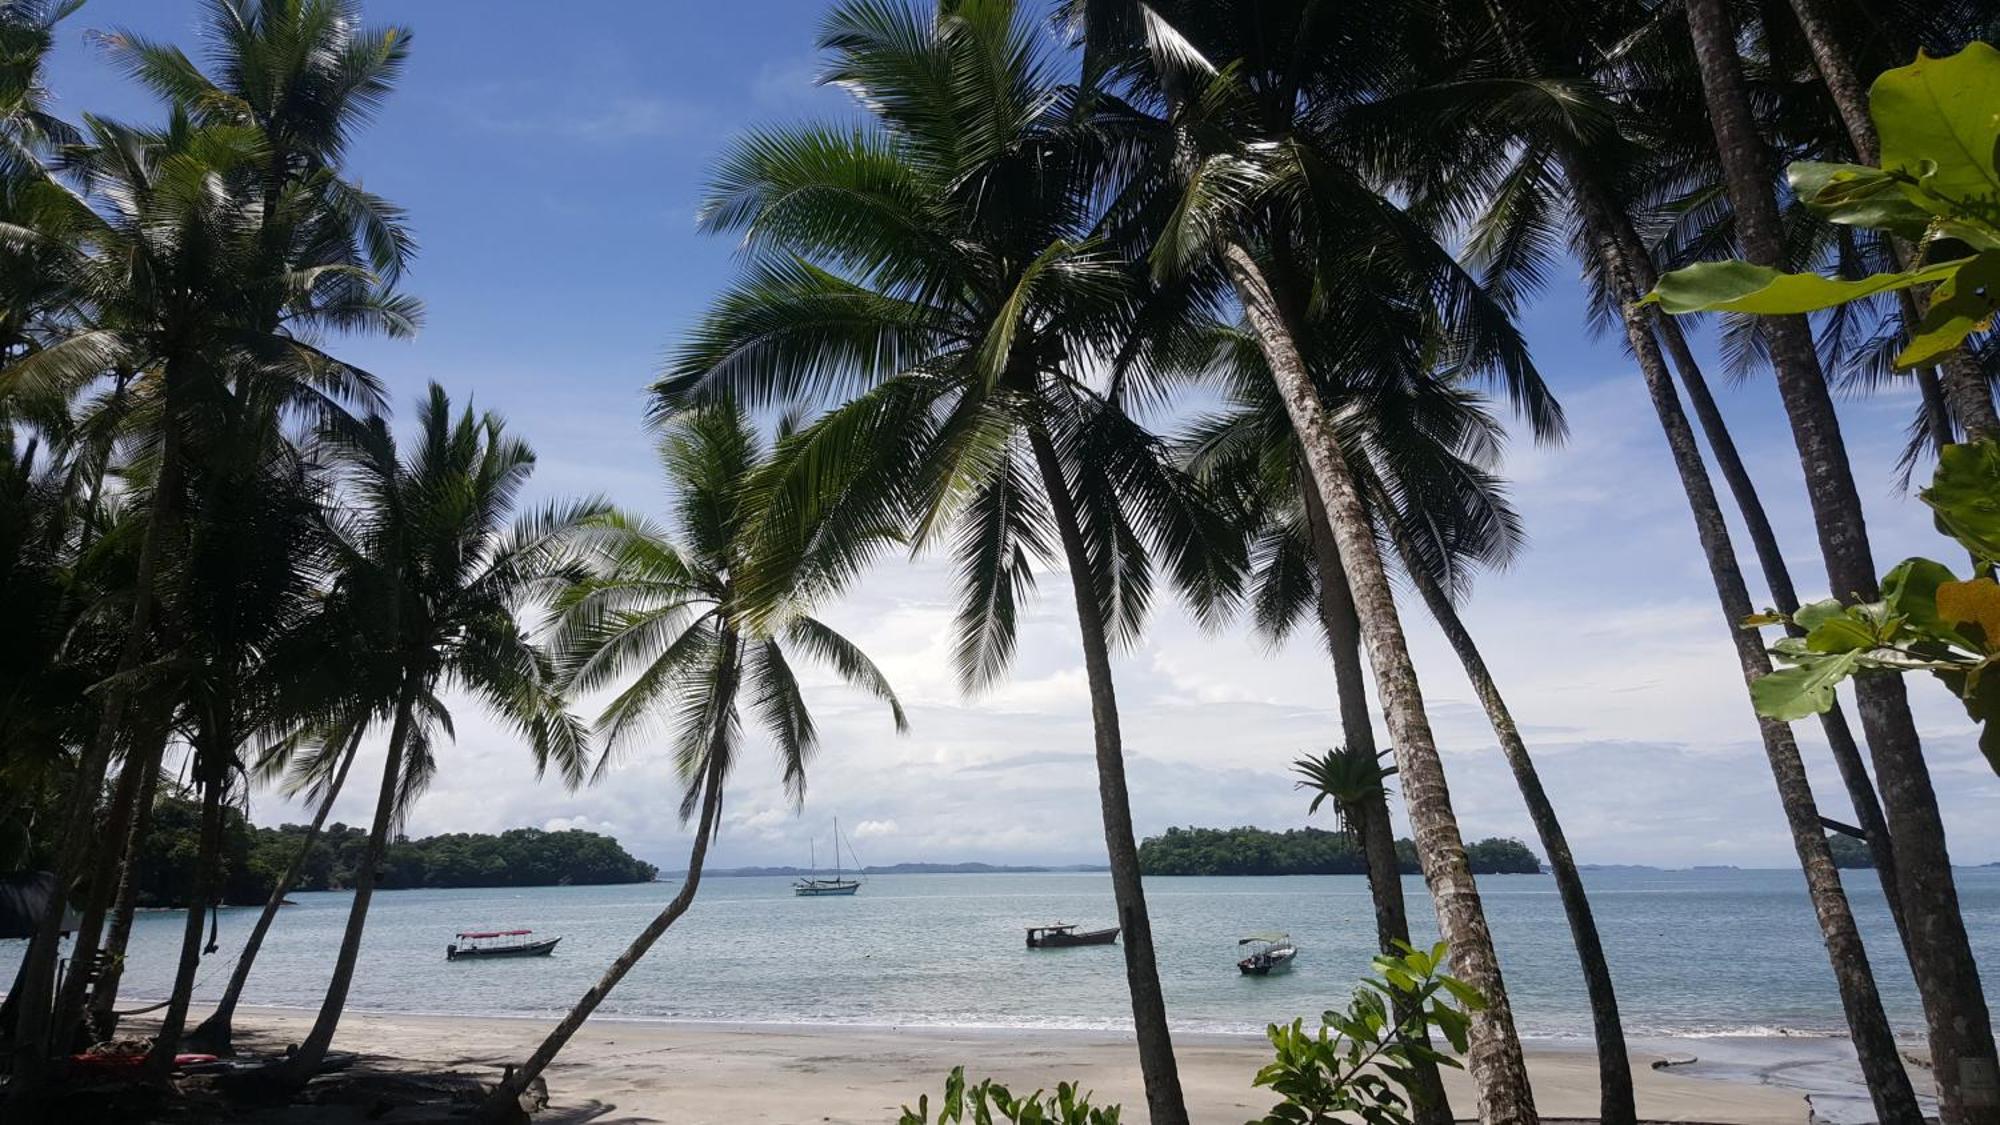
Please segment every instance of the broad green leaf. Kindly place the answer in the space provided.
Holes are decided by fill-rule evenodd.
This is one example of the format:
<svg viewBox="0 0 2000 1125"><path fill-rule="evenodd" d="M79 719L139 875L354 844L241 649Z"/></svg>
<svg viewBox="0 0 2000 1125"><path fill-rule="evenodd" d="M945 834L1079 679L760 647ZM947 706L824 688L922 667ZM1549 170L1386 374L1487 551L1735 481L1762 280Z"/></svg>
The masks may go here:
<svg viewBox="0 0 2000 1125"><path fill-rule="evenodd" d="M1830 621L1846 617L1847 607L1835 599L1824 599L1808 603L1800 608L1795 614L1793 619L1797 625L1809 632Z"/></svg>
<svg viewBox="0 0 2000 1125"><path fill-rule="evenodd" d="M1771 672L1755 681L1750 689L1756 712L1765 717L1787 722L1797 721L1827 711L1835 702L1837 684L1852 674L1860 660L1859 653L1847 652L1814 658L1800 665Z"/></svg>
<svg viewBox="0 0 2000 1125"><path fill-rule="evenodd" d="M1827 619L1811 630L1806 639L1806 649L1811 653L1830 654L1862 651L1873 647L1877 642L1876 632L1854 614L1850 613Z"/></svg>
<svg viewBox="0 0 2000 1125"><path fill-rule="evenodd" d="M1952 201L1982 200L1989 209L2000 195L2000 175L1994 168L1996 145L2000 145L2000 51L1977 40L1954 55L1935 59L1921 53L1913 64L1883 72L1870 89L1870 110L1880 136L1882 168L1914 176L1927 193Z"/></svg>
<svg viewBox="0 0 2000 1125"><path fill-rule="evenodd" d="M1895 357L1894 364L1900 370L1925 364L1958 347L1968 336L1989 326L1996 311L2000 311L2000 251L1989 250L1959 261L1958 268L1931 293L1930 307L1917 326L1908 345Z"/></svg>
<svg viewBox="0 0 2000 1125"><path fill-rule="evenodd" d="M1660 278L1654 290L1642 302L1656 302L1671 314L1718 311L1769 315L1813 312L1881 293L1947 280L1966 259L1941 263L1902 273L1883 273L1856 280L1833 279L1814 274L1790 274L1740 261L1701 263L1673 271Z"/></svg>
<svg viewBox="0 0 2000 1125"><path fill-rule="evenodd" d="M1985 561L2000 561L2000 443L1986 441L1945 446L1930 487L1920 492L1920 497L1932 508L1939 524L1975 557Z"/></svg>
<svg viewBox="0 0 2000 1125"><path fill-rule="evenodd" d="M1941 208L1936 201L1916 191L1909 183L1881 170L1863 165L1800 161L1789 165L1786 175L1795 193L1814 211L1831 223L1875 230L1889 230L1912 241L1920 240Z"/></svg>

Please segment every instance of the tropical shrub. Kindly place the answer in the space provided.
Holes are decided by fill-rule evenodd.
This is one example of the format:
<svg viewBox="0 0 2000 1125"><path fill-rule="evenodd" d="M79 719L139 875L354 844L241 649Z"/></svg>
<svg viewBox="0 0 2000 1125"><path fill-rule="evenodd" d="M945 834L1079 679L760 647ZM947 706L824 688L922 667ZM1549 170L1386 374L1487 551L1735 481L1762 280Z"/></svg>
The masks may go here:
<svg viewBox="0 0 2000 1125"><path fill-rule="evenodd" d="M964 1121L968 1117L981 1125L997 1120L1024 1125L1118 1125L1120 1106L1092 1107L1089 1093L1078 1094L1075 1084L1060 1083L1054 1096L1037 1089L1033 1094L1016 1098L1004 1087L988 1079L968 1088L963 1066L955 1067L948 1076L936 1120L939 1125ZM929 1095L922 1095L916 1109L904 1106L898 1125L930 1125Z"/></svg>
<svg viewBox="0 0 2000 1125"><path fill-rule="evenodd" d="M1856 673L1928 671L1959 697L1970 717L1982 726L1979 746L1996 772L2000 772L2000 727L1991 721L2000 714L2000 676L1985 675L2000 659L2000 586L1993 577L2000 560L2000 443L1987 441L1944 447L1931 486L1918 494L1933 510L1938 526L1964 547L1974 562L1971 576L1961 581L1945 564L1921 557L1904 560L1883 579L1881 600L1850 606L1831 599L1802 606L1791 619L1806 635L1787 637L1773 645L1773 654L1787 666L1760 679L1751 689L1759 714L1789 722L1825 711L1834 704L1836 685ZM1748 621L1753 626L1784 623L1782 616L1766 613Z"/></svg>
<svg viewBox="0 0 2000 1125"><path fill-rule="evenodd" d="M1888 233L1917 248L1909 269L1849 280L1788 273L1739 261L1703 263L1667 273L1647 298L1673 313L1720 311L1756 314L1807 313L1901 289L1934 284L1927 310L1894 362L1901 370L1932 362L1987 326L2000 303L2000 174L1994 159L2000 140L2000 50L1977 40L1956 54L1939 60L1920 54L1915 64L1882 73L1870 89L1870 112L1880 138L1881 168L1839 163L1797 162L1787 169L1791 188L1808 207L1831 223Z"/></svg>
<svg viewBox="0 0 2000 1125"><path fill-rule="evenodd" d="M1443 972L1447 948L1442 942L1427 952L1400 943L1398 953L1377 955L1371 963L1379 976L1363 978L1346 1010L1326 1010L1317 1033L1306 1033L1302 1020L1267 1028L1277 1057L1258 1072L1252 1084L1273 1089L1283 1100L1252 1125L1331 1125L1357 1118L1369 1125L1408 1125L1412 1121L1411 1088L1417 1065L1461 1068L1455 1054L1465 1053L1472 1014L1486 1006L1477 990ZM1443 1037L1451 1054L1429 1045L1432 1031Z"/></svg>

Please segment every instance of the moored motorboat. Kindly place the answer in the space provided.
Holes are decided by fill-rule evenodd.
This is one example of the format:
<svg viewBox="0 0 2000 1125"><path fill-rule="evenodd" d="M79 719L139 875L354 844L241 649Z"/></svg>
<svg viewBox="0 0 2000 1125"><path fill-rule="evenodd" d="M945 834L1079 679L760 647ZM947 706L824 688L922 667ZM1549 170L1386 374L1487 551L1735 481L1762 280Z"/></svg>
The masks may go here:
<svg viewBox="0 0 2000 1125"><path fill-rule="evenodd" d="M1031 949L1114 944L1120 931L1119 927L1078 932L1075 923L1056 923L1050 925L1026 928L1026 946Z"/></svg>
<svg viewBox="0 0 2000 1125"><path fill-rule="evenodd" d="M563 938L533 939L533 930L521 929L504 931L477 931L461 932L455 935L455 941L447 946L447 960L488 958L547 956Z"/></svg>
<svg viewBox="0 0 2000 1125"><path fill-rule="evenodd" d="M1252 945L1252 951L1238 962L1238 969L1245 975L1263 976L1289 970L1298 950L1287 933L1265 933L1249 935L1239 940L1239 946Z"/></svg>

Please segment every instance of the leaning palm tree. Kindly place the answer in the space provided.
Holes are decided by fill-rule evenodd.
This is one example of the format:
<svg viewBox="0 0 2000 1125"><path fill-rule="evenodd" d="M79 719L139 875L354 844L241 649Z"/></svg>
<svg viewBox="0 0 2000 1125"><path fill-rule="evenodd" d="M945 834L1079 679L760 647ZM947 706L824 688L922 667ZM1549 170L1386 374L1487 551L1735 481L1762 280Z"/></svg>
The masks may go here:
<svg viewBox="0 0 2000 1125"><path fill-rule="evenodd" d="M784 444L767 474L770 573L780 588L814 596L819 582L787 561L816 553L848 557L823 569L831 579L853 573L887 526L903 530L917 551L948 539L958 560L962 592L955 660L968 691L991 685L1012 661L1018 612L1034 583L1035 559L1066 566L1089 688L1100 803L1149 1114L1163 1125L1186 1122L1133 832L1111 651L1137 637L1153 595L1156 554L1204 614L1234 594L1241 547L1235 534L1122 407L1135 382L1099 380L1103 359L1120 354L1147 305L1142 280L1105 236L1114 141L1091 123L1092 94L1062 88L1060 71L1017 4L942 2L933 7L852 0L828 15L820 40L834 54L823 80L851 90L872 115L867 126L800 126L751 135L724 159L701 215L705 228L744 235L752 264L684 343L654 393L663 414L715 399L842 403Z"/></svg>
<svg viewBox="0 0 2000 1125"><path fill-rule="evenodd" d="M308 343L307 336L329 327L405 334L415 327L416 305L385 291L356 259L351 224L309 192L286 192L276 209L265 208L256 189L264 150L255 133L231 126L196 127L178 116L161 132L86 118L90 144L66 151L65 168L90 191L91 206L72 196L39 229L10 231L17 244L42 250L90 314L85 321L12 364L8 375L15 389L76 392L115 372L138 373L149 408L134 417L152 462L125 636L113 671L100 693L97 728L85 744L58 854L58 903L68 903L69 880L86 870L96 835L92 807L127 719L138 668L151 657L164 574L189 537L191 462L198 434L214 429L233 380L268 385L256 398L291 417L323 415L375 399L375 380ZM30 943L20 1042L45 1045L59 912L54 910ZM17 1054L17 1070L32 1083L44 1061L41 1047L27 1046ZM103 898L92 893L89 912L101 920Z"/></svg>
<svg viewBox="0 0 2000 1125"><path fill-rule="evenodd" d="M445 391L434 383L417 411L415 445L404 454L381 416L354 423L336 419L325 438L337 456L347 509L336 522L335 571L330 596L336 620L352 621L372 659L353 669L352 692L372 720L389 724L384 765L367 843L355 877L354 897L321 1010L285 1073L286 1082L301 1085L318 1070L338 1026L357 961L370 902L393 825L404 817L434 772L433 739L452 725L439 691L448 685L464 689L517 729L535 756L538 771L553 765L567 784L582 783L588 735L568 712L548 655L531 642L517 617L541 590L576 576L572 542L582 526L607 510L599 501L558 502L517 517L514 510L535 466L534 453L493 414L455 413Z"/></svg>
<svg viewBox="0 0 2000 1125"><path fill-rule="evenodd" d="M1864 731L1883 796L1886 821L1895 845L1913 970L1924 1005L1942 1118L1947 1122L2000 1123L2000 1054L1961 913L1939 808L1900 676L1872 676L1854 682ZM1801 461L1831 588L1843 599L1874 600L1879 592L1863 514L1838 420L1807 320L1793 316L1765 318L1762 327L1776 383ZM1738 237L1750 262L1781 267L1784 237L1774 197L1775 172L1747 93L1734 20L1721 0L1689 0L1684 9ZM1996 430L1991 392L1978 372L1947 366L1946 385L1960 418L1975 432Z"/></svg>
<svg viewBox="0 0 2000 1125"><path fill-rule="evenodd" d="M1452 807L1449 789L1367 508L1364 488L1344 460L1336 416L1318 392L1302 335L1320 291L1336 291L1339 274L1370 255L1393 256L1412 277L1407 291L1437 293L1440 306L1494 314L1466 338L1470 357L1502 356L1520 343L1504 313L1447 252L1436 233L1397 206L1339 150L1341 106L1372 95L1398 50L1395 19L1323 19L1315 4L1140 4L1119 0L1078 0L1090 72L1098 67L1129 77L1129 101L1155 117L1147 179L1170 203L1153 229L1149 260L1163 281L1218 274L1234 293L1296 435L1346 575L1393 745L1427 885L1457 972L1482 992L1489 1004L1473 1021L1469 1051L1482 1120L1490 1125L1534 1122L1534 1100L1498 959ZM1501 363L1503 377L1518 380L1527 373L1519 361Z"/></svg>
<svg viewBox="0 0 2000 1125"><path fill-rule="evenodd" d="M575 691L607 690L629 679L598 719L605 750L597 768L601 774L650 718L668 710L674 715L673 757L682 782L680 820L697 817L687 874L677 894L612 963L519 1068L512 1068L486 1105L487 1115L502 1118L606 997L693 903L709 845L719 833L724 787L740 753L746 703L778 752L784 784L795 803L803 800L808 762L819 744L817 731L793 667L801 653L888 705L897 731L908 729L904 712L887 680L857 645L803 611L769 624L748 598L744 576L754 568L756 516L751 479L767 457L740 411L717 407L679 416L667 426L661 450L675 496L673 533L621 515L596 521L597 570L557 596L554 645L568 685Z"/></svg>

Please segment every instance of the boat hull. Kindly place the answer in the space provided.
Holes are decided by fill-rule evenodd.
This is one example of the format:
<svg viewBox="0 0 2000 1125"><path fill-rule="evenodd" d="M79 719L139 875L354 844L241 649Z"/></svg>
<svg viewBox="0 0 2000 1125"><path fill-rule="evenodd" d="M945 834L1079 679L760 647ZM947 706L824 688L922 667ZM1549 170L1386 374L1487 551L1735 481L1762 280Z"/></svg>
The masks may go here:
<svg viewBox="0 0 2000 1125"><path fill-rule="evenodd" d="M1280 954L1259 954L1245 958L1238 962L1239 971L1244 975L1266 976L1289 971L1296 956L1296 951L1287 951Z"/></svg>
<svg viewBox="0 0 2000 1125"><path fill-rule="evenodd" d="M557 938L520 945L491 948L470 948L448 947L447 960L548 956L563 938Z"/></svg>
<svg viewBox="0 0 2000 1125"><path fill-rule="evenodd" d="M1028 939L1028 948L1042 949L1114 944L1120 931L1118 926L1106 929L1079 933L1055 934L1042 934Z"/></svg>
<svg viewBox="0 0 2000 1125"><path fill-rule="evenodd" d="M794 885L794 895L800 897L817 897L852 896L859 891L859 882L840 882L838 883L798 884Z"/></svg>

